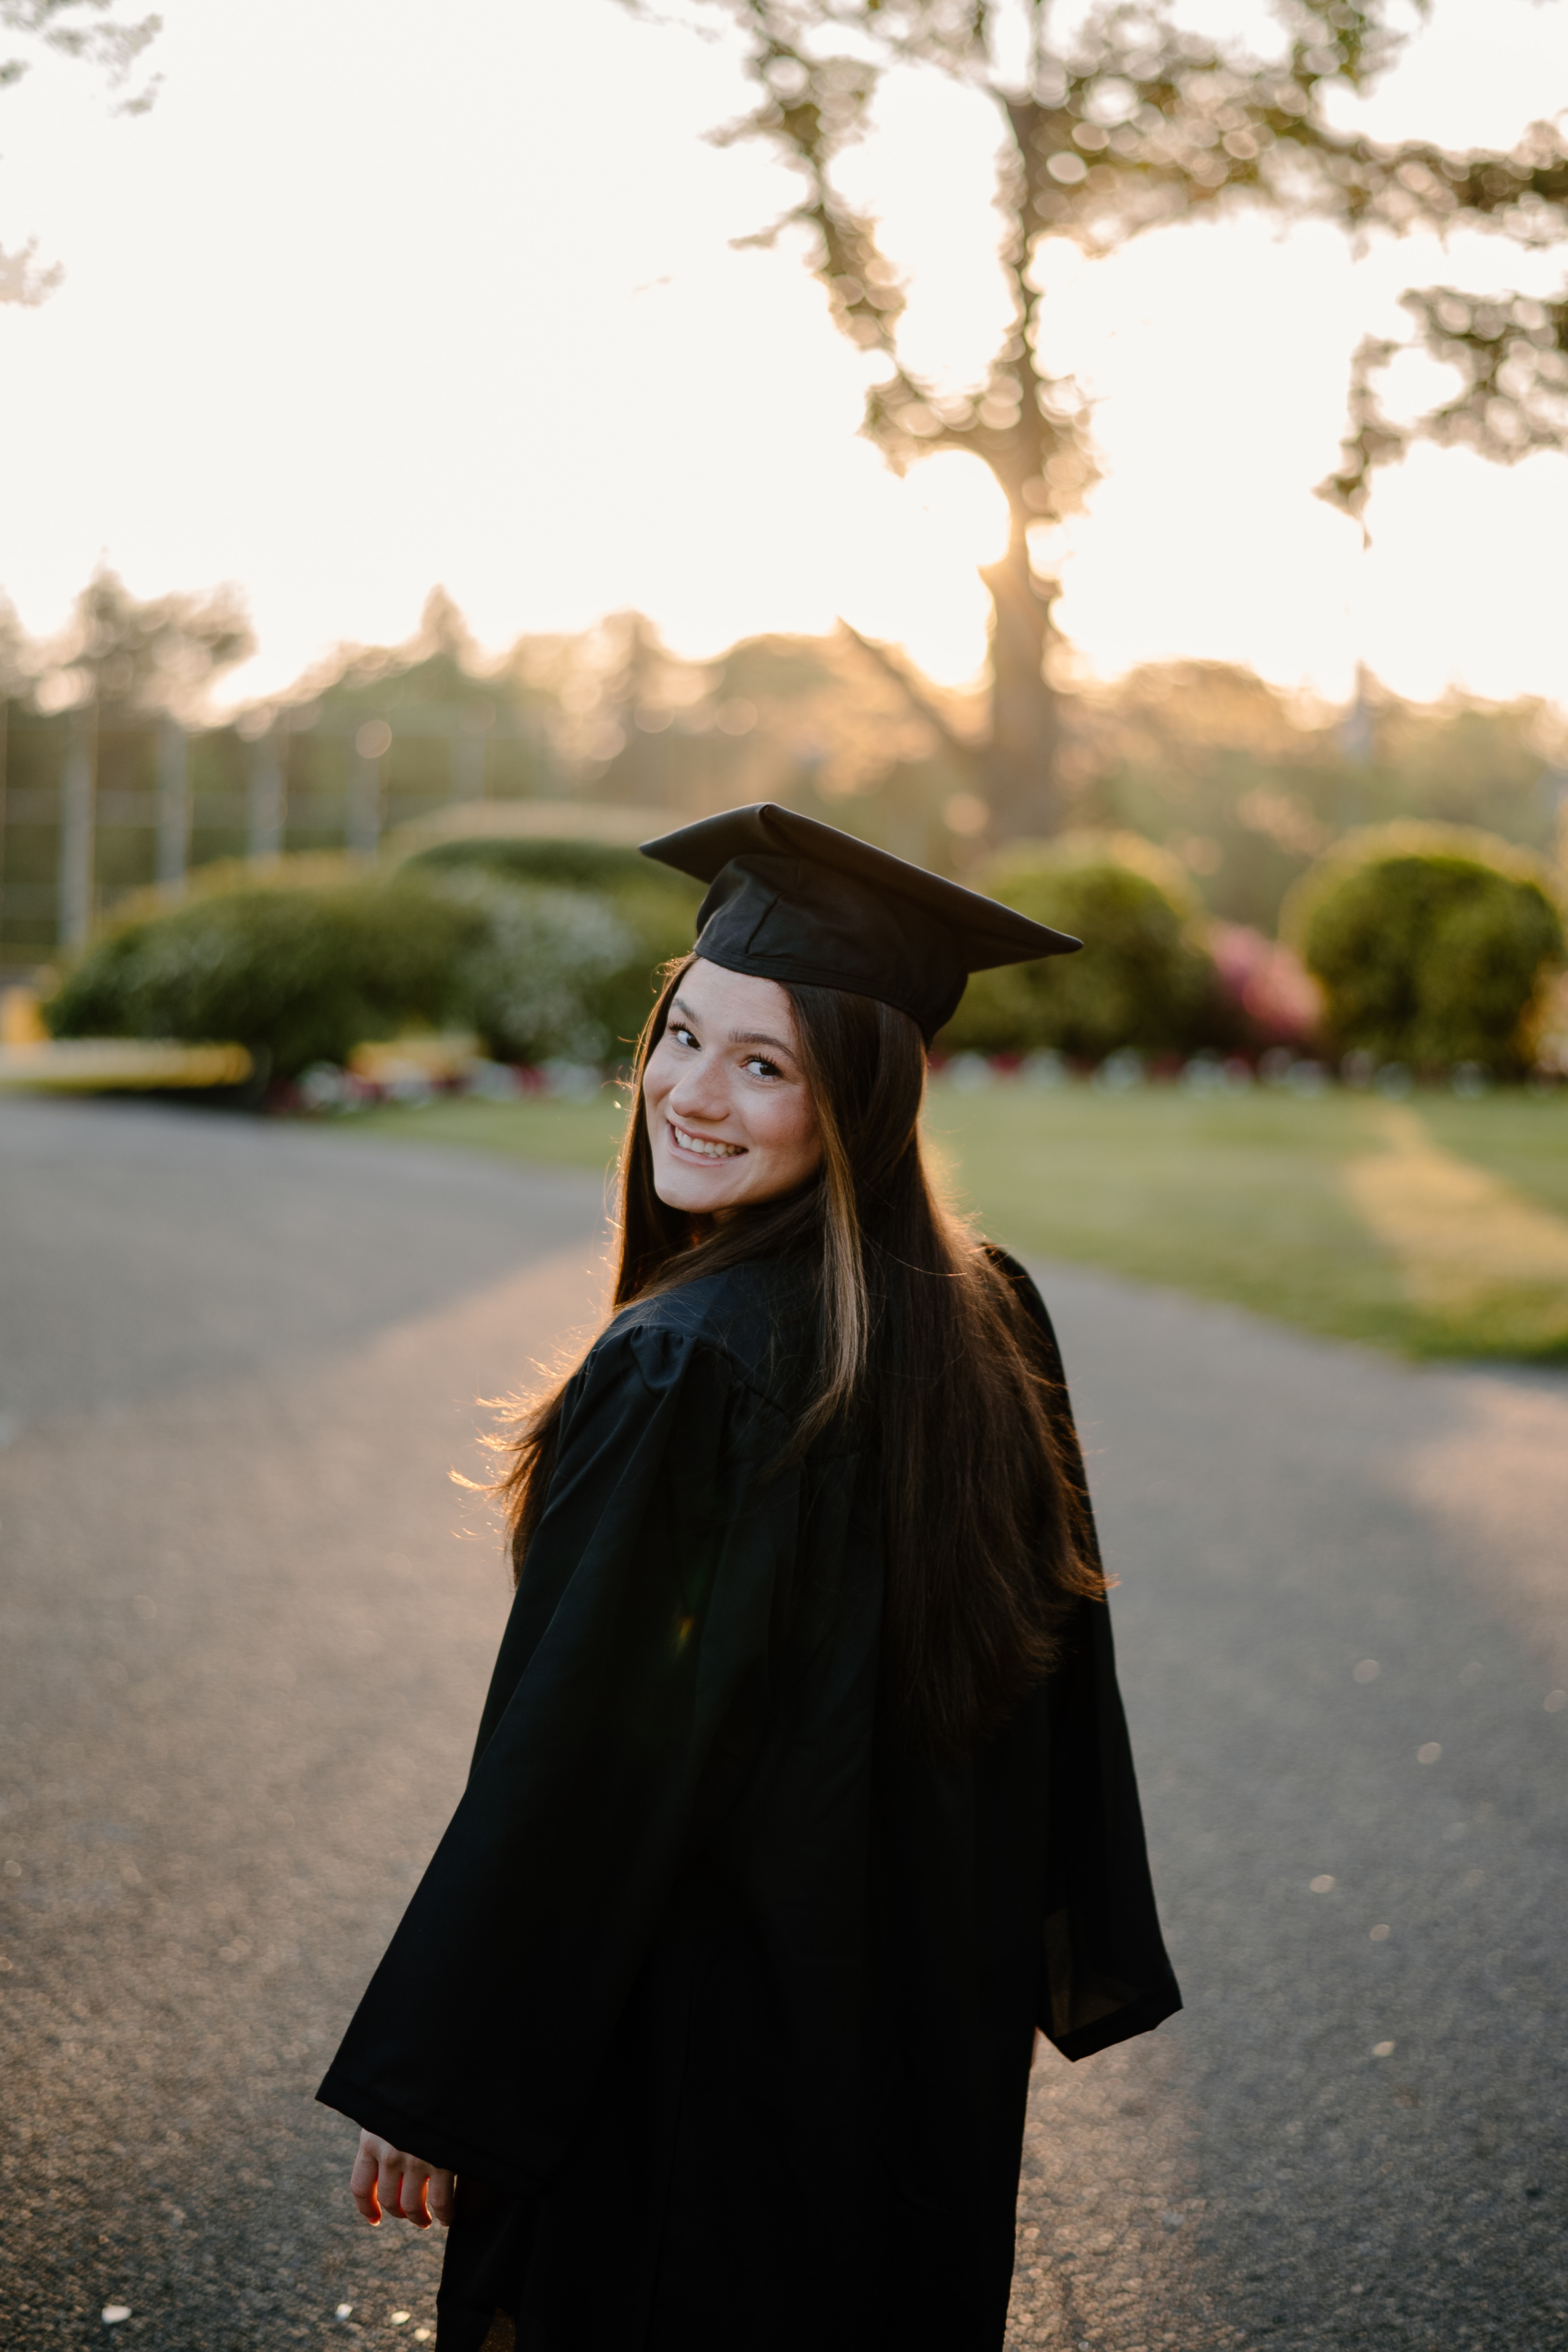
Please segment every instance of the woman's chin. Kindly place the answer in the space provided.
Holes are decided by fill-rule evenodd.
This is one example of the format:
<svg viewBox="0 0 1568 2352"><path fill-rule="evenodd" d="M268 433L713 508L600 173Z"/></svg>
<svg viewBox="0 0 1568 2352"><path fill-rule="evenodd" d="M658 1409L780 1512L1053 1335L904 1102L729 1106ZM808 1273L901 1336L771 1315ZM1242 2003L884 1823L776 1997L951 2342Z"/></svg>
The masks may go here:
<svg viewBox="0 0 1568 2352"><path fill-rule="evenodd" d="M663 1204L689 1214L715 1212L735 1204L742 1191L742 1182L727 1169L682 1165L661 1154L654 1168L654 1188Z"/></svg>

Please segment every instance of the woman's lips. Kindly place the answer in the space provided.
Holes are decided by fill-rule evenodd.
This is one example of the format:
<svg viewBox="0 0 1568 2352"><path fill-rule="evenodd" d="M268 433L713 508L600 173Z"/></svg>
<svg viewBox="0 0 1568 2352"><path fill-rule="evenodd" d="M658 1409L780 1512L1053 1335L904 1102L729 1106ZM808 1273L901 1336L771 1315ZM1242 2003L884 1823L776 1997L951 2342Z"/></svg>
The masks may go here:
<svg viewBox="0 0 1568 2352"><path fill-rule="evenodd" d="M745 1148L713 1139L703 1138L680 1126L672 1118L667 1118L667 1126L678 1148L692 1156L709 1160L725 1160L742 1155Z"/></svg>

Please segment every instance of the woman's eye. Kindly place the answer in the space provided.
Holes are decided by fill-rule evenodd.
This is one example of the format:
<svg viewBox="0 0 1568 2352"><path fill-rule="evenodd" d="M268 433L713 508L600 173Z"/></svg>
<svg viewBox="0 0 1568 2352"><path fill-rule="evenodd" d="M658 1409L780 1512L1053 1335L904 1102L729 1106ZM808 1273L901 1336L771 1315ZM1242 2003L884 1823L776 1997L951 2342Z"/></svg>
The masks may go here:
<svg viewBox="0 0 1568 2352"><path fill-rule="evenodd" d="M778 1066L764 1057L758 1055L749 1056L743 1066L749 1075L769 1077L777 1077L780 1074Z"/></svg>
<svg viewBox="0 0 1568 2352"><path fill-rule="evenodd" d="M698 1042L693 1032L683 1024L678 1024L670 1033L679 1044L686 1046L696 1047Z"/></svg>

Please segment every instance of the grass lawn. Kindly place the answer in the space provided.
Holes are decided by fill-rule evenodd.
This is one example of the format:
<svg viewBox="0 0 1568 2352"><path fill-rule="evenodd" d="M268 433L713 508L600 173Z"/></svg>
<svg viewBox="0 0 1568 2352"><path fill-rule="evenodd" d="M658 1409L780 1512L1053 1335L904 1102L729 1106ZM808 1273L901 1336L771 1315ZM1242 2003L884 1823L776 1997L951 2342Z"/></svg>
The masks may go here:
<svg viewBox="0 0 1568 2352"><path fill-rule="evenodd" d="M476 1097L438 1097L419 1108L386 1104L327 1122L335 1132L473 1149L535 1164L573 1166L601 1171L614 1160L624 1121L618 1106L625 1097L606 1087L600 1099L584 1104L541 1097L500 1102Z"/></svg>
<svg viewBox="0 0 1568 2352"><path fill-rule="evenodd" d="M1320 1333L1369 1341L1415 1356L1496 1356L1568 1362L1568 1089L1543 1098L1508 1093L1469 1104L1433 1092L1399 1105L1334 1090L1314 1100L1264 1089L1209 1099L1163 1087L1112 1096L1083 1084L1039 1091L1014 1083L964 1094L940 1081L931 1089L926 1128L953 1192L994 1239L1022 1252L1072 1259L1247 1307ZM602 1168L613 1153L619 1122L613 1095L597 1103L445 1101L421 1108L380 1108L343 1122L344 1131L495 1151L527 1161Z"/></svg>

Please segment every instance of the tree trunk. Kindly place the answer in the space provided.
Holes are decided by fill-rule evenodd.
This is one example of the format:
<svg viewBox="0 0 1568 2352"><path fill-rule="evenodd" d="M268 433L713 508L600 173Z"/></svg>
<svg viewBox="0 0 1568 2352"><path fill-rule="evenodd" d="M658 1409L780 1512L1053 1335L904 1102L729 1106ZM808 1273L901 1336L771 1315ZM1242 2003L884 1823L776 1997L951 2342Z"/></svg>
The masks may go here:
<svg viewBox="0 0 1568 2352"><path fill-rule="evenodd" d="M1044 675L1054 585L1039 580L1031 568L1024 518L1015 510L1007 551L998 563L982 571L993 599L992 647L992 731L986 763L994 838L1047 837L1059 828L1060 808L1057 780L1058 726L1056 694Z"/></svg>

